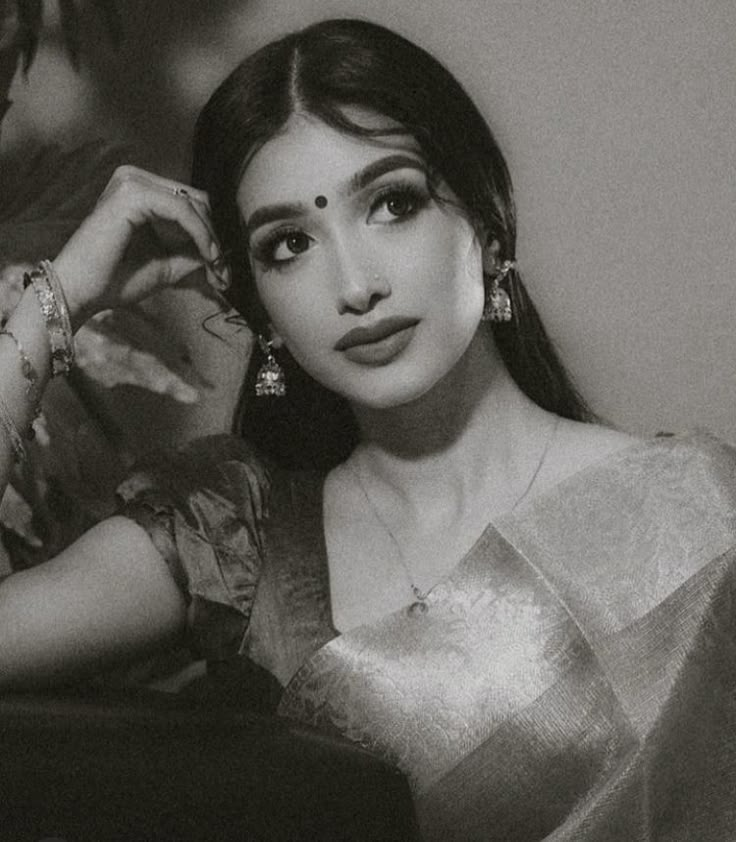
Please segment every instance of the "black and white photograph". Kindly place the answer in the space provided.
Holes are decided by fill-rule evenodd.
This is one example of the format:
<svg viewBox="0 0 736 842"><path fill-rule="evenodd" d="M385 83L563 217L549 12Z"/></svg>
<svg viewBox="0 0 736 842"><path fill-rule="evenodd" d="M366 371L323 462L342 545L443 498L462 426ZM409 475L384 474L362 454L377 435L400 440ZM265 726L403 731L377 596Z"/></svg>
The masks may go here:
<svg viewBox="0 0 736 842"><path fill-rule="evenodd" d="M732 842L736 841L736 6L731 0L102 0L0 0L0 842Z"/></svg>

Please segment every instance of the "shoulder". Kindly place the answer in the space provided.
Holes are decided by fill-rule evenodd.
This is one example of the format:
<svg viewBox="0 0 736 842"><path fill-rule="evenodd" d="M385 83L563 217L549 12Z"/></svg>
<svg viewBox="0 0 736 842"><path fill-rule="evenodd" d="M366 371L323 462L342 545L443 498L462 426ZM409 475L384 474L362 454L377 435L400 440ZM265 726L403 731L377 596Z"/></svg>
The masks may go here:
<svg viewBox="0 0 736 842"><path fill-rule="evenodd" d="M631 437L598 427L566 424L560 427L560 442L551 460L551 471L538 493L516 516L539 535L546 535L550 546L557 543L575 556L620 550L619 554L647 556L647 548L657 544L678 549L676 553L704 558L710 553L716 555L736 546L736 449L706 431L641 438Z"/></svg>
<svg viewBox="0 0 736 842"><path fill-rule="evenodd" d="M589 474L592 480L602 471L608 480L619 480L611 486L611 491L617 485L657 486L665 481L671 493L678 486L686 493L691 492L693 483L703 483L722 486L725 491L732 490L736 481L736 449L724 441L704 430L678 434L662 434L645 438L603 426L564 420L558 430L556 447L549 457L549 470L547 485L551 487L557 482Z"/></svg>
<svg viewBox="0 0 736 842"><path fill-rule="evenodd" d="M736 449L706 431L650 437L646 439L631 437L594 427L584 434L567 428L567 476L553 486L541 505L548 511L556 511L566 520L577 524L582 534L593 535L602 531L612 540L628 534L667 534L670 542L725 548L736 544Z"/></svg>
<svg viewBox="0 0 736 842"><path fill-rule="evenodd" d="M545 459L544 468L536 482L536 493L531 498L542 495L583 472L587 469L635 446L643 440L630 434L605 426L574 421L567 419L560 419L554 435L554 443Z"/></svg>
<svg viewBox="0 0 736 842"><path fill-rule="evenodd" d="M574 421L563 419L557 433L559 449L563 456L573 461L581 463L575 467L581 467L641 442L641 438L626 432L602 425Z"/></svg>
<svg viewBox="0 0 736 842"><path fill-rule="evenodd" d="M597 457L530 503L528 507L500 526L505 537L553 583L579 621L617 630L631 624L689 581L696 590L703 581L719 581L722 576L731 577L736 561L736 450L710 434L698 432L633 440L607 452L591 448Z"/></svg>
<svg viewBox="0 0 736 842"><path fill-rule="evenodd" d="M724 495L724 504L734 505L736 498L736 449L725 441L706 431L695 431L678 434L661 434L645 439L633 439L631 443L612 453L611 468L618 472L624 485L634 484L643 488L666 488L669 496L690 498L695 494L711 490L711 495L719 492Z"/></svg>
<svg viewBox="0 0 736 842"><path fill-rule="evenodd" d="M579 470L598 461L602 460L642 442L641 438L613 428L595 424L571 421L563 421L558 432L559 450L562 458L568 460L571 468Z"/></svg>
<svg viewBox="0 0 736 842"><path fill-rule="evenodd" d="M220 588L223 593L241 593L254 582L261 567L262 523L267 514L270 491L270 479L267 467L249 444L232 436L219 435L198 439L180 448L159 451L140 461L118 487L119 514L135 522L145 530L166 562L180 587L191 595L205 593L212 598L211 585L216 579L226 579Z"/></svg>
<svg viewBox="0 0 736 842"><path fill-rule="evenodd" d="M718 524L730 533L732 541L736 541L736 448L704 430L690 433L655 437L632 449L623 462L628 486L641 488L640 494L649 494L652 500L657 500L673 519L684 513L689 514L688 527L700 532L710 525ZM686 523L682 518L677 524L681 529Z"/></svg>
<svg viewBox="0 0 736 842"><path fill-rule="evenodd" d="M248 624L263 565L263 521L267 518L270 495L270 473L266 464L248 443L232 436L219 435L195 440L183 447L156 453L137 464L116 491L121 504L119 514L143 528L162 557L189 605L188 614L189 641L200 655L209 658L220 658L237 652Z"/></svg>

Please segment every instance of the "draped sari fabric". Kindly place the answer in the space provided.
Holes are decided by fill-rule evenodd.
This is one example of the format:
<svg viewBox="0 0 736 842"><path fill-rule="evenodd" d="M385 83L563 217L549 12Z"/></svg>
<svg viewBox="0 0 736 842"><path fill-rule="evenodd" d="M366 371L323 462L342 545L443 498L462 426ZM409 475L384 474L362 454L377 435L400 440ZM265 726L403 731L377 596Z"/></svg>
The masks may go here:
<svg viewBox="0 0 736 842"><path fill-rule="evenodd" d="M262 524L262 567L237 652L271 671L285 687L278 709L281 714L342 733L393 761L410 778L422 832L427 840L588 842L725 841L736 839L736 455L731 448L704 434L640 442L582 471L487 527L470 551L429 594L426 614L399 611L338 636L332 623L321 505L322 479L303 475L274 479L268 516Z"/></svg>

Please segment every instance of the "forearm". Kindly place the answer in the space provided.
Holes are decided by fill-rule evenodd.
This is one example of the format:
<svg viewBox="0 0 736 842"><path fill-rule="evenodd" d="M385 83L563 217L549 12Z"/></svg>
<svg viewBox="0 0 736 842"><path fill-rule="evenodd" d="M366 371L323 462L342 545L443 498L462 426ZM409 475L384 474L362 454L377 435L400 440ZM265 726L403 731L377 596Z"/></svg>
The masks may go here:
<svg viewBox="0 0 736 842"><path fill-rule="evenodd" d="M4 416L0 423L0 498L4 492L16 457L9 427L11 423L20 436L24 436L33 421L37 401L42 394L50 375L50 353L47 329L34 289L29 286L25 291L4 329L13 336L0 334L0 411ZM33 368L35 375L35 384L29 394L29 381L23 372L23 360L19 351L18 343Z"/></svg>
<svg viewBox="0 0 736 842"><path fill-rule="evenodd" d="M0 496L4 493L14 461L22 461L25 455L24 438L32 439L32 424L40 411L40 401L49 377L68 373L73 363L73 315L68 306L66 295L56 270L50 262L44 261L27 278L26 287L18 305L8 322L0 331Z"/></svg>
<svg viewBox="0 0 736 842"><path fill-rule="evenodd" d="M215 287L229 284L229 274L219 277L213 268L222 255L211 225L208 196L204 193L132 167L118 167L91 215L78 228L54 262L54 266L26 289L5 330L13 336L0 335L0 498L5 491L14 463L22 454L22 437L33 420L35 407L49 377L68 368L71 363L71 334L89 317L100 310L129 306L178 281L204 265ZM29 368L34 382L29 391Z"/></svg>

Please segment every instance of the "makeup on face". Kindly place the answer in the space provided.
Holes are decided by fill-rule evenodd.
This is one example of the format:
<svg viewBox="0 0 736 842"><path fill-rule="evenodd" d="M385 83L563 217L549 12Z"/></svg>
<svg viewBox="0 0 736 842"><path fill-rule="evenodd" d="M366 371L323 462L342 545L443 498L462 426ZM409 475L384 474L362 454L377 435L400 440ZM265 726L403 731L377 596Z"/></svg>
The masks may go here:
<svg viewBox="0 0 736 842"><path fill-rule="evenodd" d="M379 159L373 162L351 177L343 191L346 196L354 195L382 176L395 170L404 169L412 169L417 170L425 174L427 167L421 159L412 155L403 153L396 153ZM246 232L249 237L259 228L265 225L285 219L303 216L306 212L306 207L299 202L279 202L259 207L250 214L245 223ZM327 207L327 198L320 193L313 201L317 207L323 208Z"/></svg>
<svg viewBox="0 0 736 842"><path fill-rule="evenodd" d="M413 330L420 321L415 317L393 316L380 320L372 325L355 327L343 335L335 344L335 350L343 351L346 357L353 362L376 366L387 364L399 355L409 343L413 335Z"/></svg>
<svg viewBox="0 0 736 842"><path fill-rule="evenodd" d="M388 406L414 399L444 377L465 351L476 332L483 302L482 268L474 233L466 217L456 210L451 193L445 205L444 188L413 139L404 136L379 143L339 132L317 121L300 117L258 151L246 169L237 195L247 234L254 281L271 323L298 365L324 386L361 405ZM320 196L327 200L325 209L318 208Z"/></svg>
<svg viewBox="0 0 736 842"><path fill-rule="evenodd" d="M251 253L260 265L268 269L284 268L297 256L311 248L314 239L304 230L301 220L308 217L308 206L298 201L261 206L250 215L245 226L251 235L260 228L275 223L282 223L265 235L257 235L251 243ZM398 222L410 218L429 201L430 195L424 179L421 184L409 182L404 176L400 181L393 181L382 186L374 192L367 212L375 219L386 216L385 222ZM396 171L411 170L420 173L426 178L426 166L420 158L402 153L394 153L374 161L353 175L338 187L338 193L348 198L368 189L375 182ZM321 209L327 206L328 200L324 194L318 194L313 201L315 206ZM379 210L384 205L386 210Z"/></svg>

